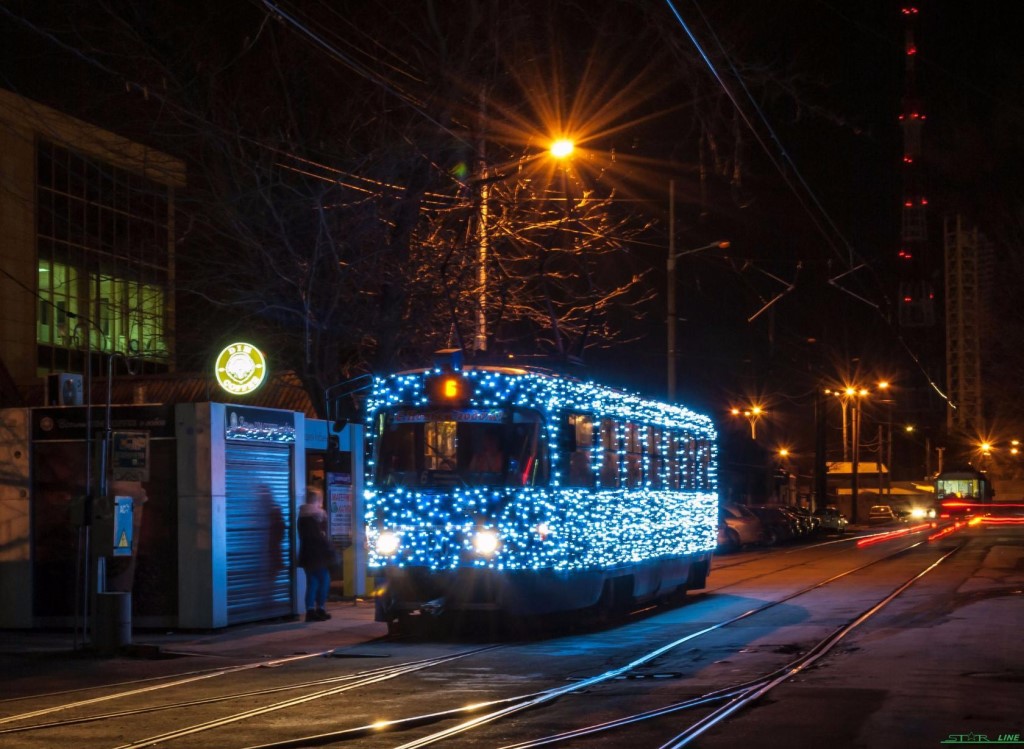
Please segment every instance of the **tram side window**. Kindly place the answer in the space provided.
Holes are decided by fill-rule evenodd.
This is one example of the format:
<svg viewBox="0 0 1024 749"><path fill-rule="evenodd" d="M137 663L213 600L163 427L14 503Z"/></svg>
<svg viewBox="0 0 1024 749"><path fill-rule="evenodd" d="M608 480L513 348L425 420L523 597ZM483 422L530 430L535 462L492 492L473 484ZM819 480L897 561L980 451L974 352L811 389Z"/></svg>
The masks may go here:
<svg viewBox="0 0 1024 749"><path fill-rule="evenodd" d="M540 447L539 440L540 420L538 415L533 412L516 410L513 414L513 422L507 436L507 445L510 449L509 475L506 483L514 485L542 486L548 483L548 455Z"/></svg>
<svg viewBox="0 0 1024 749"><path fill-rule="evenodd" d="M670 433L667 440L668 444L667 471L666 484L667 488L674 490L680 489L680 472L679 451L680 437L675 433Z"/></svg>
<svg viewBox="0 0 1024 749"><path fill-rule="evenodd" d="M663 483L664 461L662 453L662 430L657 427L647 427L647 451L648 457L647 484L652 488L661 488Z"/></svg>
<svg viewBox="0 0 1024 749"><path fill-rule="evenodd" d="M685 453L683 457L683 478L682 480L683 488L690 490L697 488L697 444L695 440L690 439L685 442Z"/></svg>
<svg viewBox="0 0 1024 749"><path fill-rule="evenodd" d="M571 439L568 443L568 474L567 485L578 487L593 487L595 483L595 477L591 460L594 440L594 423L591 416L580 414L569 414L567 425Z"/></svg>
<svg viewBox="0 0 1024 749"><path fill-rule="evenodd" d="M697 488L704 490L710 488L711 484L709 472L712 455L711 444L705 440L699 441L698 456L698 465Z"/></svg>
<svg viewBox="0 0 1024 749"><path fill-rule="evenodd" d="M636 488L642 485L643 479L643 456L644 441L641 437L640 432L641 427L630 422L626 427L626 483L628 488Z"/></svg>
<svg viewBox="0 0 1024 749"><path fill-rule="evenodd" d="M615 488L619 486L618 436L617 423L610 419L602 419L600 423L601 458L600 480L602 487Z"/></svg>

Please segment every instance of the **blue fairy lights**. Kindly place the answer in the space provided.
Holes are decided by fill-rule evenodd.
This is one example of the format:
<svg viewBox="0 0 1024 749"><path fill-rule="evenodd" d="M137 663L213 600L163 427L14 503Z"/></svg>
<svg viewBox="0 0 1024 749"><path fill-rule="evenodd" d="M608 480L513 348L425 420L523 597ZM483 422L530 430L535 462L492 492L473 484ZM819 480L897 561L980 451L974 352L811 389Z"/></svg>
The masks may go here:
<svg viewBox="0 0 1024 749"><path fill-rule="evenodd" d="M502 571L528 570L577 571L711 552L717 543L718 508L716 431L710 419L683 407L658 402L589 382L521 369L479 367L457 371L469 387L460 408L525 408L541 414L538 455L549 455L550 471L546 485L524 486L388 487L375 485L371 458L365 504L370 567L422 567L436 572L469 566ZM428 384L443 373L439 368L376 378L367 405L367 433L372 451L379 412L395 408L436 408ZM593 486L576 486L565 476L568 460L562 435L570 415L586 415L591 442L578 445L588 460ZM602 445L602 423L606 424L612 444ZM611 459L614 476L607 471Z"/></svg>

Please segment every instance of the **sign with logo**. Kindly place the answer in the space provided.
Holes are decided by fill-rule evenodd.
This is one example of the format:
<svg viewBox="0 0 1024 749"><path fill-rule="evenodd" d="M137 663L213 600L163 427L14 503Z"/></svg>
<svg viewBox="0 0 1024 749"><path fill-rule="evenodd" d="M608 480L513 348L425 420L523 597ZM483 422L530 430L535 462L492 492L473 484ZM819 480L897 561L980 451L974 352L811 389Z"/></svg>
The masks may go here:
<svg viewBox="0 0 1024 749"><path fill-rule="evenodd" d="M266 360L262 352L250 343L238 342L228 346L218 356L215 368L215 375L220 386L226 391L234 395L242 395L254 392L263 382L267 374Z"/></svg>
<svg viewBox="0 0 1024 749"><path fill-rule="evenodd" d="M225 435L226 439L265 442L275 442L294 443L296 439L295 418L294 412L271 409L263 409L244 406L228 405L225 410Z"/></svg>

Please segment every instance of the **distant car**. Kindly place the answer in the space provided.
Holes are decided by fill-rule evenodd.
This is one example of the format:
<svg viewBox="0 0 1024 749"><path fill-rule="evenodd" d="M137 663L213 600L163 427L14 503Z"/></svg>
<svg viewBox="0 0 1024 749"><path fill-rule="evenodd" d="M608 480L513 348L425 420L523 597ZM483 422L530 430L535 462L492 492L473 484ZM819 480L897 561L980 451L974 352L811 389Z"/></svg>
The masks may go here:
<svg viewBox="0 0 1024 749"><path fill-rule="evenodd" d="M783 508L775 505L753 505L747 508L761 520L765 544L770 545L792 540L801 535L797 519Z"/></svg>
<svg viewBox="0 0 1024 749"><path fill-rule="evenodd" d="M933 503L923 504L912 504L907 508L908 512L908 518L911 520L934 520L937 514L936 509Z"/></svg>
<svg viewBox="0 0 1024 749"><path fill-rule="evenodd" d="M815 516L820 520L822 530L828 532L844 534L849 523L848 519L836 507L826 507L815 510Z"/></svg>
<svg viewBox="0 0 1024 749"><path fill-rule="evenodd" d="M719 546L724 550L734 551L745 545L762 543L764 539L764 533L761 521L745 506L730 502L720 505L720 537L724 539L725 543ZM723 522L726 528L721 528Z"/></svg>
<svg viewBox="0 0 1024 749"><path fill-rule="evenodd" d="M868 524L882 524L895 521L897 518L890 505L876 505L869 508L868 519Z"/></svg>

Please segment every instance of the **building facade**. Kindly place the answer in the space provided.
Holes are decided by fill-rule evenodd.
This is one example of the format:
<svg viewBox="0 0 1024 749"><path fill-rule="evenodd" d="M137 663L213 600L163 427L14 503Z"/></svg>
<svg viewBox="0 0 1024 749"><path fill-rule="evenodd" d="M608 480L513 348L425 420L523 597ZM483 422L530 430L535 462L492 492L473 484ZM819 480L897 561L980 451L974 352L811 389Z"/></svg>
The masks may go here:
<svg viewBox="0 0 1024 749"><path fill-rule="evenodd" d="M40 382L50 373L102 373L112 353L133 356L143 372L166 372L174 370L175 193L186 185L186 169L181 161L12 93L0 89L0 370L0 406L26 406L81 400L73 387L48 394Z"/></svg>

